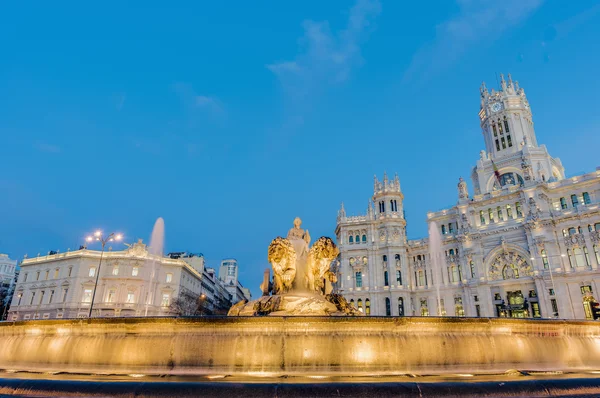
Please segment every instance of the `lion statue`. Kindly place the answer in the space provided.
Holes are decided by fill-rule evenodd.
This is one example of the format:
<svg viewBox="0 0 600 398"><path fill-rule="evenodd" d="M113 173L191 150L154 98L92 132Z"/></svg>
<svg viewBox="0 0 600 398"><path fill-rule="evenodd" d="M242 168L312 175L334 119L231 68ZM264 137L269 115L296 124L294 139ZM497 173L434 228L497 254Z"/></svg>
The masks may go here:
<svg viewBox="0 0 600 398"><path fill-rule="evenodd" d="M306 276L308 289L312 291L322 291L324 284L324 279L328 276L327 273L329 272L331 263L339 254L339 250L331 238L325 237L321 237L314 243L309 252L308 259L307 275Z"/></svg>
<svg viewBox="0 0 600 398"><path fill-rule="evenodd" d="M276 237L271 243L268 250L268 260L272 265L274 276L274 294L282 294L289 291L296 275L296 254L292 245L289 240L281 237Z"/></svg>

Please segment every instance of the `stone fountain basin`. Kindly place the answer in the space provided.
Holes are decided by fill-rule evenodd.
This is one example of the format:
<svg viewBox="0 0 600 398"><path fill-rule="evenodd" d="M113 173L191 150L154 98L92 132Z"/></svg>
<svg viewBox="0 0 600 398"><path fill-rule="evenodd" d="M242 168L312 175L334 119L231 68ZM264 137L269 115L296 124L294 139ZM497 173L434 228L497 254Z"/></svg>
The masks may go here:
<svg viewBox="0 0 600 398"><path fill-rule="evenodd" d="M64 372L80 374L142 375L194 375L267 376L272 377L314 375L354 376L425 375L451 373L501 373L512 369L544 371L576 371L600 369L600 323L579 321L492 319L483 318L387 317L268 317L139 318L128 318L7 322L0 323L0 369L7 371Z"/></svg>

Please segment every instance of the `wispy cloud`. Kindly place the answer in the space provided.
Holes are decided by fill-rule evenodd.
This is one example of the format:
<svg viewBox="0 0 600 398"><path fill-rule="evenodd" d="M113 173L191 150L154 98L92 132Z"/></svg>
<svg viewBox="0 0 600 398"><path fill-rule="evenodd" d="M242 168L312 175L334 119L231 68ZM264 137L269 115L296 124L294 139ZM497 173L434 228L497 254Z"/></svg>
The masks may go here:
<svg viewBox="0 0 600 398"><path fill-rule="evenodd" d="M179 82L172 84L172 88L186 105L193 109L205 109L215 113L223 113L224 110L220 102L214 97L198 94L190 84Z"/></svg>
<svg viewBox="0 0 600 398"><path fill-rule="evenodd" d="M61 148L57 145L51 144L45 142L39 141L34 142L34 146L38 151L48 153L59 153L61 152Z"/></svg>
<svg viewBox="0 0 600 398"><path fill-rule="evenodd" d="M461 10L456 16L442 23L436 27L436 39L416 52L409 66L404 75L404 81L421 81L429 78L447 68L460 59L462 55L475 45L496 40L508 29L520 23L532 14L545 0L456 0Z"/></svg>
<svg viewBox="0 0 600 398"><path fill-rule="evenodd" d="M267 65L265 66L276 75L284 87L294 96L301 97L310 93L313 88L324 83L337 83L345 81L349 78L351 70L362 62L360 51L360 45L367 35L375 19L381 11L381 6L379 0L358 0L350 10L345 29L337 31L332 31L327 21L317 22L308 19L303 22L304 34L300 40L300 50L293 60L288 60Z"/></svg>

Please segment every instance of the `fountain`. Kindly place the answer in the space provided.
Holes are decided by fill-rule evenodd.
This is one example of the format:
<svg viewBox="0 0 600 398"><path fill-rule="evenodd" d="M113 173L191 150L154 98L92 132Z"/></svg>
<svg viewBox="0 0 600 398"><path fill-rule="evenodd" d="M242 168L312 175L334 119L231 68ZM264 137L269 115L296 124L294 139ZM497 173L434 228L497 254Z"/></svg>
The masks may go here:
<svg viewBox="0 0 600 398"><path fill-rule="evenodd" d="M162 217L158 217L155 223L152 231L148 250L151 255L149 260L151 269L152 269L150 281L151 287L149 292L150 296L146 298L145 312L145 316L148 316L149 304L154 301L156 290L157 281L156 278L156 258L162 256L163 256L165 233L164 221Z"/></svg>
<svg viewBox="0 0 600 398"><path fill-rule="evenodd" d="M412 391L424 396L448 394L450 385L471 396L497 396L507 394L526 396L548 395L585 385L589 393L598 396L600 381L594 374L600 370L600 324L595 322L488 318L422 317L363 317L340 296L333 293L331 285L336 279L328 268L339 251L331 239L322 236L309 249L310 237L298 218L286 238L277 237L270 244L268 254L273 270L273 278L266 272L262 286L263 296L256 301L234 304L228 317L164 318L119 318L0 322L0 387L12 386L12 393L26 387L28 393L51 390L87 392L108 388L108 381L119 381L112 391L162 392L178 396L193 396L201 387L208 396L240 394L239 383L246 383L244 392L254 391L254 396L293 396L292 388L306 388L305 393L312 396L359 395L389 396ZM158 219L152 241L162 243L164 223ZM61 384L60 378L69 379L90 377L88 384ZM44 385L27 380L35 377L45 378ZM163 383L164 379L197 383ZM569 371L579 376L569 382ZM163 244L152 246L160 254ZM464 383L465 377L480 381ZM6 377L22 377L15 382Z"/></svg>

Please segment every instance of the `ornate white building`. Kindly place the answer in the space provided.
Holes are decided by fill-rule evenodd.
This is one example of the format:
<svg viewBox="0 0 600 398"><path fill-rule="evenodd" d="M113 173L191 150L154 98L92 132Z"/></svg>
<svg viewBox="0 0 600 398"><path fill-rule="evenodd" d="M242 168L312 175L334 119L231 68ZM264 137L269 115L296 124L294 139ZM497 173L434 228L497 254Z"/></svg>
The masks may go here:
<svg viewBox="0 0 600 398"><path fill-rule="evenodd" d="M381 182L375 178L374 192L366 215L347 216L343 204L337 219L336 235L341 250L338 289L362 311L371 315L530 317L581 319L592 319L591 305L600 294L600 168L591 173L566 179L560 159L551 157L544 145L538 145L530 106L524 91L509 75L507 82L502 76L500 89L488 91L484 83L481 88L481 106L479 115L485 146L471 174L474 195L470 197L465 180L459 179L457 204L451 208L428 214L429 227L438 231L428 239L408 240L402 202L403 196L398 177L389 180L386 174ZM430 244L437 237L440 241L440 261L431 261Z"/></svg>
<svg viewBox="0 0 600 398"><path fill-rule="evenodd" d="M126 316L155 316L170 315L170 303L184 289L198 296L203 295L209 303L209 309L221 302L230 300L229 296L222 287L214 286L218 283L213 269L205 268L203 256L184 253L171 253L166 257L150 254L147 247L141 240L122 251L105 251L102 255L102 262L99 269L101 251L84 249L60 253L52 252L47 255L24 259L20 265L21 269L8 318L14 320L68 318L84 318L88 316L97 274L99 271L97 288L93 303L93 316L113 317Z"/></svg>
<svg viewBox="0 0 600 398"><path fill-rule="evenodd" d="M7 254L0 254L0 285L8 284L9 285L11 284L15 276L17 261L9 258Z"/></svg>

